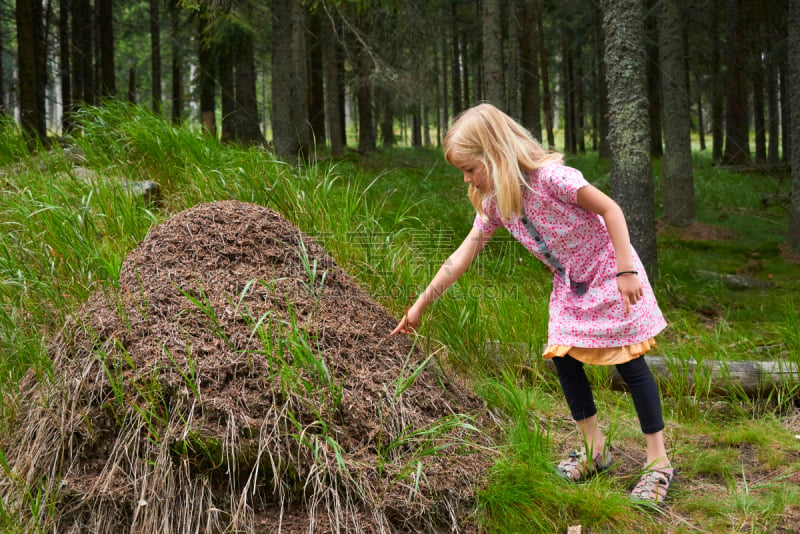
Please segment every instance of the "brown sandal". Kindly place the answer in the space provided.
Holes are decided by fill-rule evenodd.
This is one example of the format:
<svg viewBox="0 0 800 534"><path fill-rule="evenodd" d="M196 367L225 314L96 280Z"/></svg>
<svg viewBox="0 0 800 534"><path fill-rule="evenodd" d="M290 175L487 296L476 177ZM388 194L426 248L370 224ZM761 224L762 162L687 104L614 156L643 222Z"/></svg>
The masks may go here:
<svg viewBox="0 0 800 534"><path fill-rule="evenodd" d="M631 493L632 500L636 502L661 504L666 499L670 485L677 472L675 468L666 468L664 469L656 469L650 470L643 474Z"/></svg>
<svg viewBox="0 0 800 534"><path fill-rule="evenodd" d="M582 482L607 469L613 464L613 460L610 451L599 453L593 457L592 465L589 462L585 450L583 450L569 452L569 458L562 461L556 466L556 470L561 477L572 482Z"/></svg>

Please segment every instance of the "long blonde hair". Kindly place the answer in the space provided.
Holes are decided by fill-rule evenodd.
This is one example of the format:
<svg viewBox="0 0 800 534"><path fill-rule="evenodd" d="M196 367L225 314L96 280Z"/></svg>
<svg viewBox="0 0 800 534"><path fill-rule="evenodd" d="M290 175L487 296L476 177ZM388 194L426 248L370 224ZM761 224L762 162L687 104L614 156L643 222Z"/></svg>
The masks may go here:
<svg viewBox="0 0 800 534"><path fill-rule="evenodd" d="M444 142L444 158L451 166L454 160L468 159L478 161L485 165L488 177L494 186L492 192L483 194L470 183L469 197L478 214L486 221L487 216L483 208L483 201L495 195L500 214L506 221L521 215L523 187L528 187L527 174L547 164L563 162L563 156L559 153L544 149L528 130L491 104L483 103L464 111L456 120L447 133Z"/></svg>

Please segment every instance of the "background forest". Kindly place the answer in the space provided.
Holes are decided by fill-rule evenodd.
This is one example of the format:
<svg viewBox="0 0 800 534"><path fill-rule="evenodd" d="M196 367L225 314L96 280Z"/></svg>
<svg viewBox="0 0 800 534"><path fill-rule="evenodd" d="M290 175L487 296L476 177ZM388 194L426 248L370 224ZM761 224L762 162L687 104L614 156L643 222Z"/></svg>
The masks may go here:
<svg viewBox="0 0 800 534"><path fill-rule="evenodd" d="M267 2L221 0L0 0L0 404L0 532L256 532L367 531L561 532L580 524L586 532L797 532L800 528L800 272L800 2L793 0L561 0L274 0ZM497 236L461 280L431 308L418 337L385 336L468 229L473 216L460 174L443 163L439 144L456 114L481 101L492 102L516 118L622 206L670 326L651 358L663 393L668 447L681 473L666 505L656 508L631 504L627 494L641 472L641 437L633 409L610 371L602 369L591 375L618 461L608 474L579 487L561 482L552 468L577 440L556 379L537 351L545 340L550 273L510 239ZM150 277L130 269L133 257L154 262ZM260 275L284 259L288 271L265 282ZM229 281L220 295L198 279ZM206 239L189 258L171 254ZM130 193L141 184L156 186L153 196ZM158 272L186 274L159 286ZM287 220L277 224L261 207L275 209ZM213 270L214 262L238 259L233 268Z"/></svg>
<svg viewBox="0 0 800 534"><path fill-rule="evenodd" d="M77 110L117 97L169 115L174 122L199 122L210 135L246 143L269 144L278 155L294 157L329 145L331 154L340 156L353 138L361 154L399 143L416 147L440 143L447 124L458 112L479 101L491 101L519 120L548 145L570 153L592 150L631 167L613 172L612 194L631 217L645 221L632 237L651 269L655 269L653 220L644 215L652 209L651 176L645 157L665 155L665 216L668 222L682 226L694 219L690 135L701 151L710 143L713 161L728 165L790 162L790 118L792 46L791 2L741 0L610 2L499 0L423 2L405 1L298 1L250 2L65 0L61 2L17 1L14 21L6 3L2 13L0 107L17 117L32 140L45 143L48 132L71 132ZM788 237L792 249L800 247L796 198ZM631 160L632 142L648 151Z"/></svg>

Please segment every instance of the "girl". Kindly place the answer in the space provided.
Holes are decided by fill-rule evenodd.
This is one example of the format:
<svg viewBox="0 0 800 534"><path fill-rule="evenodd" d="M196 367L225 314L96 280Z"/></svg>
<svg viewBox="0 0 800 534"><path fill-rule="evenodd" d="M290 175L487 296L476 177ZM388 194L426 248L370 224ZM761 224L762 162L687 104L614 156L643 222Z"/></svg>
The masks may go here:
<svg viewBox="0 0 800 534"><path fill-rule="evenodd" d="M615 365L628 385L647 444L645 472L631 493L635 500L663 502L674 474L665 449L663 434L664 425L658 388L643 355L654 343L653 337L667 326L656 302L642 263L631 245L623 212L612 199L587 182L579 171L562 165L562 155L544 150L526 129L491 104L481 104L464 112L447 133L444 145L445 160L462 172L469 189L469 197L477 212L472 229L457 250L449 257L391 334L415 332L425 308L460 277L500 226L504 226L519 242L554 271L547 345L543 357L553 359L567 403L583 439L584 448L558 464L557 471L567 480L582 481L612 465L611 451L598 424L597 412L583 364Z"/></svg>

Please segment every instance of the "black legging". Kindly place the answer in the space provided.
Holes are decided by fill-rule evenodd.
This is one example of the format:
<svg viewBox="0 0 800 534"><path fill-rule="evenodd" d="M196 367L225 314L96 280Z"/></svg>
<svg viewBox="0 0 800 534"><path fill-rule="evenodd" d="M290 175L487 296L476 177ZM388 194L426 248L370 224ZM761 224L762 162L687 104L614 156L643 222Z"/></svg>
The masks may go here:
<svg viewBox="0 0 800 534"><path fill-rule="evenodd" d="M653 375L645 360L644 355L630 361L616 365L617 370L629 387L642 432L646 434L656 433L664 428L659 391ZM592 390L584 370L583 363L567 354L563 357L553 357L558 374L558 378L573 417L577 422L597 414L597 410L593 400Z"/></svg>

